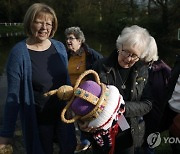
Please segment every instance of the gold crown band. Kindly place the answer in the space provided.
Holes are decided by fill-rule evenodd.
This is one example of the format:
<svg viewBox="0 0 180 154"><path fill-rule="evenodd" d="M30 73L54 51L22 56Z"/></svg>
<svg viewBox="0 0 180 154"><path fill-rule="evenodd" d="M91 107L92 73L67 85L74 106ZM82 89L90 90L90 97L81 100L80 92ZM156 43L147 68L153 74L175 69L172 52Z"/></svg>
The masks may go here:
<svg viewBox="0 0 180 154"><path fill-rule="evenodd" d="M77 88L76 90L75 88L74 95L80 98L85 100L94 105L96 105L99 99L98 97L89 92L84 90L85 89Z"/></svg>

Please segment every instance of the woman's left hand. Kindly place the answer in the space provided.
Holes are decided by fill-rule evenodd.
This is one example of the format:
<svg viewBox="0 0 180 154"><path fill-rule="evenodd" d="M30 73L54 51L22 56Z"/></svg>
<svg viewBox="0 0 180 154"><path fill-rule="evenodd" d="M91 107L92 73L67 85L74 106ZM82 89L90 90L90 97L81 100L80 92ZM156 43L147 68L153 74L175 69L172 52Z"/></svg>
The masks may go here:
<svg viewBox="0 0 180 154"><path fill-rule="evenodd" d="M89 123L90 122L84 122L79 120L78 122L79 128L83 131L92 133L95 132L96 129L92 127L88 127Z"/></svg>

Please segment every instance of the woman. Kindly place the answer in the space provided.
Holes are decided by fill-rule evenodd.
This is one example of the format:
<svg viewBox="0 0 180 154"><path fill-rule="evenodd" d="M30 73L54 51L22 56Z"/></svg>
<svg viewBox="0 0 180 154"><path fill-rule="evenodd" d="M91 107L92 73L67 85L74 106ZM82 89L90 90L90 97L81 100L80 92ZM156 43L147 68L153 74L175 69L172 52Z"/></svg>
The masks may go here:
<svg viewBox="0 0 180 154"><path fill-rule="evenodd" d="M163 60L159 58L157 61L155 61L149 65L149 73L148 82L152 90L153 100L152 104L153 108L152 109L149 113L144 116L144 119L146 123L146 129L145 138L147 138L151 133L160 132L160 125L161 117L163 113L163 107L165 103L164 98L166 91L168 83L171 73L171 69ZM150 146L146 142L143 146L146 151L145 153L150 154L154 154L155 152L155 148L150 148Z"/></svg>
<svg viewBox="0 0 180 154"><path fill-rule="evenodd" d="M74 86L75 83L80 74L82 74L85 70L90 69L91 69L95 61L103 57L102 55L93 49L88 46L85 42L85 38L84 34L80 28L78 27L70 27L65 30L66 43L68 56L68 71L70 76L71 84ZM89 147L90 143L87 139L86 140L82 134L81 135L80 137L81 143L77 145L76 152L79 152L85 150Z"/></svg>
<svg viewBox="0 0 180 154"><path fill-rule="evenodd" d="M57 29L58 24L56 15L53 9L45 4L35 3L27 11L24 18L24 28L27 35L26 39L16 44L11 51L7 66L8 90L7 100L5 106L3 123L3 127L0 133L0 147L9 144L12 139L14 134L16 121L18 113L20 111L20 115L24 140L27 154L53 154L53 144L54 136L58 137L58 142L61 154L73 154L76 146L76 141L74 125L66 124L62 122L59 115L61 111L66 104L66 102L60 102L56 96L46 98L42 95L51 89L55 89L62 85L70 84L67 67L67 60L68 62L66 51L64 46L61 42L51 39L54 35Z"/></svg>
<svg viewBox="0 0 180 154"><path fill-rule="evenodd" d="M173 138L180 138L180 99L180 54L176 55L176 60L172 69L170 78L168 83L168 87L166 93L164 101L166 103L162 104L165 106L161 107L164 109L163 115L161 121L161 131L169 130L169 136ZM173 143L171 144L172 152L173 154L180 153L180 144L178 143Z"/></svg>
<svg viewBox="0 0 180 154"><path fill-rule="evenodd" d="M157 47L154 38L150 36L147 30L138 26L134 25L133 26L124 28L121 34L117 39L116 44L117 49L111 53L109 57L102 59L95 63L93 67L94 70L97 71L102 82L108 85L114 85L118 88L124 99L125 103L125 116L127 120L130 125L130 128L127 127L123 132L118 126L118 132L116 136L114 150L116 154L130 154L134 153L134 147L141 147L144 141L143 138L145 130L145 126L143 116L149 112L152 107L152 102L151 104L152 97L150 92L151 90L147 83L148 75L148 65L146 65L147 62L156 60L158 59L157 52ZM107 144L101 147L96 143L98 142L88 135L87 135L92 143L94 153L110 153L112 146L107 146ZM104 140L106 137L104 135Z"/></svg>
<svg viewBox="0 0 180 154"><path fill-rule="evenodd" d="M94 62L103 57L102 55L93 49L88 46L85 42L85 37L82 31L79 27L70 27L65 30L66 43L68 56L68 69L72 85L74 85L76 81L76 80L79 76L81 74L86 70L89 69L91 69Z"/></svg>

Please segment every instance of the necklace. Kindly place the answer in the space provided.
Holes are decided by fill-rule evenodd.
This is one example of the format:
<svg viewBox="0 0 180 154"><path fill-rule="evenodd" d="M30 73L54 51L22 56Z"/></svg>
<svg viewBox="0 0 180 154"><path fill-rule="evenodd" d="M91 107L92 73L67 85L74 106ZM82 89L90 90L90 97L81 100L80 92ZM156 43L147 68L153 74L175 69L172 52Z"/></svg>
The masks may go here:
<svg viewBox="0 0 180 154"><path fill-rule="evenodd" d="M126 89L126 85L125 84L127 80L129 75L129 70L128 72L126 76L125 75L125 80L123 81L122 77L119 71L120 70L117 70L122 84L121 87L124 91Z"/></svg>
<svg viewBox="0 0 180 154"><path fill-rule="evenodd" d="M78 71L83 64L83 61L81 61L77 64L76 68Z"/></svg>

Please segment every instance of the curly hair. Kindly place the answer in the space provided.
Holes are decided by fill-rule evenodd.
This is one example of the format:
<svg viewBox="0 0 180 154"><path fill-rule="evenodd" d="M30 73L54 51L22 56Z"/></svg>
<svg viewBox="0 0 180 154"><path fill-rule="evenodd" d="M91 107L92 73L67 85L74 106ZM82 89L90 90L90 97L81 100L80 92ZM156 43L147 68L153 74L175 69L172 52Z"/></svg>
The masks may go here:
<svg viewBox="0 0 180 154"><path fill-rule="evenodd" d="M65 34L66 38L67 36L72 34L83 43L85 42L85 37L81 29L79 28L81 27L70 27L65 30Z"/></svg>

